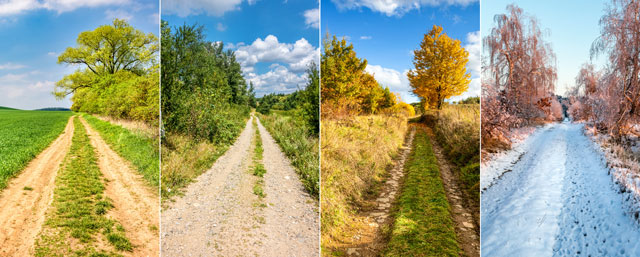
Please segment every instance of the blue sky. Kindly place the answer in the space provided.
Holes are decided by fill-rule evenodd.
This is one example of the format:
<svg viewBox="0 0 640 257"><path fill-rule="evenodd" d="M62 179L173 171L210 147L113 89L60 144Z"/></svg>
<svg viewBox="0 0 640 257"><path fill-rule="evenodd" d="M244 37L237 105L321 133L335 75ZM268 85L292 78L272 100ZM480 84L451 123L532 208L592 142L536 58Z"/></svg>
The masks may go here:
<svg viewBox="0 0 640 257"><path fill-rule="evenodd" d="M349 43L353 43L357 55L368 60L367 70L384 86L388 86L393 92L399 93L405 102L415 102L419 99L412 94L406 75L409 69L413 69L413 50L417 49L425 34L432 29L433 25L441 25L449 37L460 40L462 44L470 54L467 69L472 75L472 81L467 92L460 96L450 98L454 101L471 96L478 96L480 92L480 71L479 2L471 0L434 1L374 0L326 0L321 2L321 27L323 38L327 33L340 37L345 37Z"/></svg>
<svg viewBox="0 0 640 257"><path fill-rule="evenodd" d="M537 17L538 25L546 34L545 41L550 42L553 50L556 55L558 80L556 86L556 94L564 95L567 88L573 87L575 83L575 78L582 64L590 60L590 49L593 42L600 34L599 20L604 13L605 1L590 1L564 0L562 1L515 1L516 5L523 9L524 13ZM493 16L506 13L506 6L514 1L491 0L493 1L483 1L481 19L482 34L487 36L494 24ZM601 56L592 61L598 68L602 68L606 58Z"/></svg>
<svg viewBox="0 0 640 257"><path fill-rule="evenodd" d="M68 47L76 46L77 35L81 32L94 29L101 25L110 24L114 17L128 20L133 26L146 32L151 32L157 35L159 31L158 18L158 2L153 0L146 1L124 0L70 0L66 1L46 0L0 0L0 48L2 52L0 56L0 106L5 106L22 109L35 109L47 107L71 107L69 97L61 101L56 100L51 93L55 83L65 75L74 72L78 67L57 64L57 56Z"/></svg>
<svg viewBox="0 0 640 257"><path fill-rule="evenodd" d="M196 0L164 0L162 4L162 19L168 22L173 27L185 24L191 25L196 23L204 26L207 39L212 42L222 41L226 47L235 51L237 59L242 66L245 79L253 83L256 88L256 95L261 96L270 93L290 93L305 86L307 82L305 70L311 61L319 62L319 16L317 0L280 0L276 1L268 0L218 0L214 1Z"/></svg>

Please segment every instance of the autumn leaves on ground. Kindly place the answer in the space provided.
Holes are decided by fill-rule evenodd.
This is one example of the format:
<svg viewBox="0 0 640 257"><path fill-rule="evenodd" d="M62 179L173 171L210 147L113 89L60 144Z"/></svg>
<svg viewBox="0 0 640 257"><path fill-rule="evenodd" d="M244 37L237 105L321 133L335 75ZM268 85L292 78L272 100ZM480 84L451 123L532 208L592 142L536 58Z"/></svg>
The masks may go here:
<svg viewBox="0 0 640 257"><path fill-rule="evenodd" d="M157 138L158 110L158 73L157 58L158 44L156 36L144 33L132 27L124 21L115 19L111 25L105 25L78 35L77 46L70 47L57 58L60 64L74 65L78 69L57 82L55 96L62 98L72 93L72 111L26 111L2 108L0 118L1 143L0 152L0 203L3 207L0 211L0 240L2 256L69 256L74 255L99 256L157 256L159 252L159 209L158 192L159 167Z"/></svg>
<svg viewBox="0 0 640 257"><path fill-rule="evenodd" d="M459 256L479 256L479 219L478 215L479 201L478 192L479 174L479 101L477 97L454 103L446 102L449 97L462 94L468 87L470 76L466 71L467 51L460 46L460 41L449 38L441 27L434 26L414 52L414 69L407 74L414 93L422 101L409 105L366 72L367 61L356 56L355 46L335 37L325 39L321 65L322 77L321 168L322 256Z"/></svg>

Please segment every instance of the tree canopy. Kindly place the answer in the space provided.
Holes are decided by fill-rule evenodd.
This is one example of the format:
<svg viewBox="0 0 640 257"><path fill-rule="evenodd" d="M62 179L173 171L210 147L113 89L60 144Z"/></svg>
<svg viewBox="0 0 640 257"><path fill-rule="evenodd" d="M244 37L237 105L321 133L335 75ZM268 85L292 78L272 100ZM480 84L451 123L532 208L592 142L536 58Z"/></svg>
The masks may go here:
<svg viewBox="0 0 640 257"><path fill-rule="evenodd" d="M56 83L53 94L60 99L72 94L73 110L108 115L120 118L127 118L158 122L158 94L159 90L157 53L159 49L157 37L151 33L147 34L133 27L123 20L115 19L111 25L103 25L93 30L80 33L77 39L77 46L67 48L58 58L58 63L80 66L74 73L66 75Z"/></svg>
<svg viewBox="0 0 640 257"><path fill-rule="evenodd" d="M431 31L425 34L419 48L414 51L414 59L413 63L416 69L411 69L407 75L414 93L424 100L425 108L430 107L441 109L443 101L450 97L460 95L466 91L470 82L470 75L466 70L466 65L468 61L468 53L461 45L459 40L453 40L444 33L442 27L434 25Z"/></svg>

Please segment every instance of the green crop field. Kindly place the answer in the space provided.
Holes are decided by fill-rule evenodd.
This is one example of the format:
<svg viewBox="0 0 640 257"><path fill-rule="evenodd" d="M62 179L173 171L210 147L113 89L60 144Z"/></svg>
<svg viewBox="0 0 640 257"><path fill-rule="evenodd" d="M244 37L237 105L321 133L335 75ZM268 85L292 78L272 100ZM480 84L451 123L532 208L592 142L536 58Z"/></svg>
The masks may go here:
<svg viewBox="0 0 640 257"><path fill-rule="evenodd" d="M7 108L0 108L0 190L5 188L9 179L17 174L36 156L61 134L73 112L67 111L29 111L15 110Z"/></svg>

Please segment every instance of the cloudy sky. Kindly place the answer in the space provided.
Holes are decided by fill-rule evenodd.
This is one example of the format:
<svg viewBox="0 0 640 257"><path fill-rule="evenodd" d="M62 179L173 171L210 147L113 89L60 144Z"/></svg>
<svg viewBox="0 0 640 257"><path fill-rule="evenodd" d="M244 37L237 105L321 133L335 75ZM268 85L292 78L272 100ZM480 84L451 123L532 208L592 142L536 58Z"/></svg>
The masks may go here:
<svg viewBox="0 0 640 257"><path fill-rule="evenodd" d="M545 40L551 43L553 51L556 55L558 80L556 86L556 94L564 95L568 89L574 86L576 77L582 64L590 60L590 49L593 42L599 35L600 29L599 20L604 13L605 1L587 1L573 0L557 1L547 0L545 1L515 1L516 5L523 9L526 14L537 18L539 26L545 35ZM494 0L482 2L482 34L487 36L495 25L493 21L494 16L498 14L505 14L507 5L513 3L513 0ZM601 56L592 60L598 68L602 68L607 58ZM568 12L566 10L580 10Z"/></svg>
<svg viewBox="0 0 640 257"><path fill-rule="evenodd" d="M171 26L186 24L198 24L204 26L207 40L214 42L221 41L230 49L234 50L237 58L243 69L245 79L252 82L256 88L256 95L261 96L270 93L290 93L307 85L305 70L312 61L319 62L319 19L318 2L314 0L281 0L277 1L257 0L164 0L162 4L162 19L168 21Z"/></svg>
<svg viewBox="0 0 640 257"><path fill-rule="evenodd" d="M471 73L473 79L467 92L460 96L451 98L454 101L480 94L480 55L481 49L479 31L479 2L474 0L421 0L417 1L397 0L327 0L322 2L321 15L321 28L323 36L327 33L340 37L344 37L353 44L358 56L368 60L367 70L383 85L400 94L403 100L407 102L415 102L419 99L412 94L406 74L412 68L413 50L417 49L425 34L435 25L442 26L449 37L460 40L469 53L469 62L466 70Z"/></svg>
<svg viewBox="0 0 640 257"><path fill-rule="evenodd" d="M146 32L159 33L158 5L157 0L140 1L136 0L0 0L0 48L2 52L0 56L0 106L5 106L27 110L48 107L71 107L69 98L59 101L54 98L52 94L54 84L66 74L72 73L77 67L57 64L57 56L67 48L75 46L77 37L80 32L92 30L101 25L109 24L115 17L128 20L133 26Z"/></svg>

